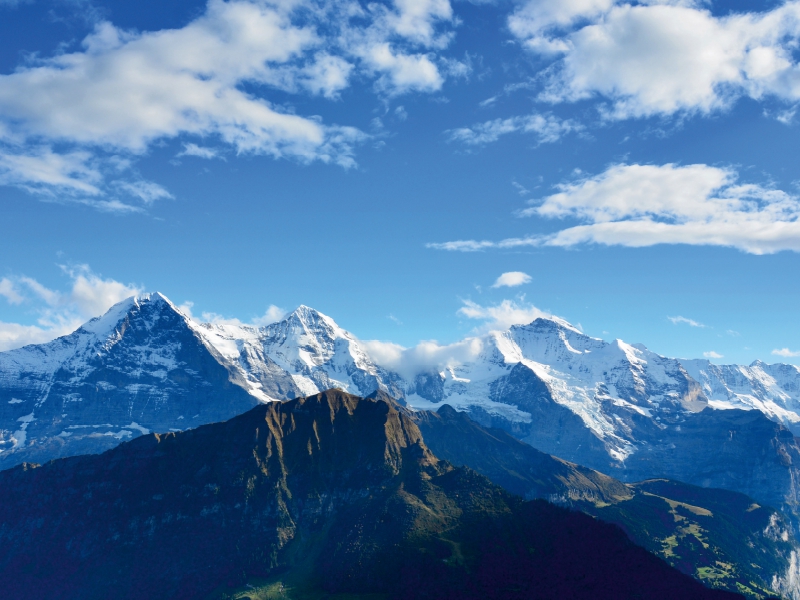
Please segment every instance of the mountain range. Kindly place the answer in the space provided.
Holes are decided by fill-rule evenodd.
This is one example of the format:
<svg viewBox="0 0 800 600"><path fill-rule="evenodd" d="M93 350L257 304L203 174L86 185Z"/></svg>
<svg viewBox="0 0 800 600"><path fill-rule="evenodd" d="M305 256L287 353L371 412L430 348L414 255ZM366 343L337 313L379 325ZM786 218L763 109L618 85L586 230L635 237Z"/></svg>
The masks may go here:
<svg viewBox="0 0 800 600"><path fill-rule="evenodd" d="M379 390L415 410L436 410L446 403L486 426L500 428L541 451L593 468L628 482L660 477L737 491L783 510L796 521L800 502L800 447L794 435L800 421L800 369L791 365L716 366L704 361L671 359L619 340L611 343L585 335L562 319L542 319L472 339L475 352L463 361L420 367L416 373L402 375L372 359L367 346L320 312L302 305L277 323L261 327L196 322L159 293L128 298L71 334L50 342L0 353L0 467L104 450L148 432L178 431L229 418L262 402L290 399L335 387L364 397Z"/></svg>

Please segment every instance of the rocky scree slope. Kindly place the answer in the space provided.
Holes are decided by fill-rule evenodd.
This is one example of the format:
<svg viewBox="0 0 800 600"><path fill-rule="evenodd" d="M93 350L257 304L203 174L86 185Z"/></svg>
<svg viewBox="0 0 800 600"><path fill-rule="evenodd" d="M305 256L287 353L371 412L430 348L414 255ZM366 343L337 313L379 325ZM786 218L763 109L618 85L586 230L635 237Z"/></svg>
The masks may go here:
<svg viewBox="0 0 800 600"><path fill-rule="evenodd" d="M335 390L306 398L260 406L228 421L178 433L146 435L99 455L65 458L37 468L27 464L0 473L0 585L6 594L58 599L223 597L260 577L280 582L281 588L310 599L338 593L390 598L719 598L740 596L706 588L630 542L618 528L539 500L524 503L476 473L441 462L427 449L414 422L388 402L363 400Z"/></svg>

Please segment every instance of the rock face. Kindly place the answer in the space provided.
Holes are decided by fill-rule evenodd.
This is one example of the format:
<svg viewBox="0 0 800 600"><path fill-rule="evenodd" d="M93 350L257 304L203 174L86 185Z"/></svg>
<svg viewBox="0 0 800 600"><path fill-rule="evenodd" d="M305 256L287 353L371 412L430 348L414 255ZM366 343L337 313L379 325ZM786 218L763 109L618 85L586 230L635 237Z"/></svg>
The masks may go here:
<svg viewBox="0 0 800 600"><path fill-rule="evenodd" d="M115 306L104 316L90 321L74 333L47 344L30 346L0 354L0 467L5 468L24 461L42 462L55 457L102 451L148 431L165 432L229 418L257 405L257 400L236 383L214 349L195 333L184 316L163 295L153 294L130 299Z"/></svg>
<svg viewBox="0 0 800 600"><path fill-rule="evenodd" d="M378 594L397 599L452 598L731 598L739 596L706 588L635 545L618 528L541 501L525 502L502 491L481 476L438 460L425 445L414 422L388 402L364 400L336 391L291 401L260 406L232 420L179 433L146 435L97 456L72 457L34 468L27 464L0 473L0 586L9 597L39 596L56 599L133 598L182 598L229 597L247 585L277 586L285 597L320 598L333 593Z"/></svg>

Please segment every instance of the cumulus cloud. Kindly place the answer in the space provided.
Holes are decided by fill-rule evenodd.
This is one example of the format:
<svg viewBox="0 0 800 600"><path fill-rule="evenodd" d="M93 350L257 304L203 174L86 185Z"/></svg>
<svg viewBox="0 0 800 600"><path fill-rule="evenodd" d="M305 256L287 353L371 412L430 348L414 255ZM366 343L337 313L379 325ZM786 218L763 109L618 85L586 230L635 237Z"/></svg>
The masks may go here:
<svg viewBox="0 0 800 600"><path fill-rule="evenodd" d="M667 318L674 324L686 324L692 327L703 328L707 326L692 319L687 318L682 316L676 316L672 317L668 316Z"/></svg>
<svg viewBox="0 0 800 600"><path fill-rule="evenodd" d="M474 360L484 348L484 341L478 337L470 337L452 344L440 344L434 340L423 341L410 349L391 342L375 340L359 341L362 346L375 363L397 372L405 378L413 380L414 376L421 372L434 370L438 371Z"/></svg>
<svg viewBox="0 0 800 600"><path fill-rule="evenodd" d="M531 276L523 272L515 271L511 272L506 272L500 275L492 286L493 288L506 287L513 287L525 284L530 283L532 279Z"/></svg>
<svg viewBox="0 0 800 600"><path fill-rule="evenodd" d="M463 240L428 244L430 248L460 251L476 251L494 248L513 248L545 245L567 247L588 243L641 247L659 244L681 244L727 246L755 254L767 254L787 250L800 251L800 202L797 197L768 186L739 183L737 173L732 169L699 164L683 166L673 164L659 165L618 164L610 166L603 174L557 185L558 192L530 203L535 205L519 212L520 216L535 216L547 219L572 219L580 223L549 235L491 241Z"/></svg>
<svg viewBox="0 0 800 600"><path fill-rule="evenodd" d="M773 355L780 356L786 358L796 357L800 356L800 351L792 351L786 347L781 349L776 349L772 350L771 354Z"/></svg>
<svg viewBox="0 0 800 600"><path fill-rule="evenodd" d="M483 306L468 300L463 301L463 305L457 312L460 316L484 322L474 330L475 334L451 344L441 344L434 340L426 340L410 348L391 342L376 340L359 341L362 346L376 363L399 373L407 379L412 379L419 373L432 370L438 371L475 360L486 347L485 334L491 331L504 330L512 325L529 323L539 317L559 319L527 303L522 298L518 301L506 300L497 305Z"/></svg>
<svg viewBox="0 0 800 600"><path fill-rule="evenodd" d="M791 103L800 98L800 69L793 51L800 40L800 1L790 1L763 12L735 13L720 17L712 15L704 2L673 0L634 3L603 0L527 0L509 17L509 26L513 34L534 53L560 57L550 71L548 84L542 99L558 102L601 96L612 102L609 118L626 118L692 112L707 113L728 107L737 98L745 95L758 100L768 95Z"/></svg>
<svg viewBox="0 0 800 600"><path fill-rule="evenodd" d="M410 92L435 92L453 71L448 58L439 55L451 42L455 22L449 0L396 0L390 5L318 0L269 3L256 0L209 0L205 12L182 28L146 32L126 31L104 20L82 42L82 49L45 58L36 57L10 74L0 75L0 185L15 185L35 193L73 198L90 206L108 209L123 202L113 196L118 191L146 205L171 194L156 183L140 181L133 175L111 179L119 155L136 158L157 142L188 136L209 140L242 153L354 166L354 148L369 137L357 128L324 123L318 116L300 116L277 106L268 99L273 90L335 98L349 85L354 73L373 78L377 89L388 97ZM186 142L180 155L214 158L220 151Z"/></svg>
<svg viewBox="0 0 800 600"><path fill-rule="evenodd" d="M572 132L581 131L584 127L572 120L563 120L551 114L532 114L525 116L519 116L503 119L495 119L466 128L460 128L448 131L450 140L459 142L472 146L484 145L495 142L502 136L513 133L526 133L535 135L539 143L552 143L557 141L563 136Z"/></svg>
<svg viewBox="0 0 800 600"><path fill-rule="evenodd" d="M262 316L256 317L247 322L242 321L237 318L227 318L212 312L203 312L200 319L196 319L192 313L193 302L185 302L180 308L188 317L203 322L219 325L247 326L262 327L279 321L287 314L285 310L275 305L270 305Z"/></svg>
<svg viewBox="0 0 800 600"><path fill-rule="evenodd" d="M469 300L464 300L463 305L456 313L469 319L484 321L482 325L475 330L479 332L484 332L507 329L513 325L527 324L538 318L554 319L553 315L525 302L523 297L519 302L506 299L498 304L484 306Z"/></svg>
<svg viewBox="0 0 800 600"><path fill-rule="evenodd" d="M709 351L707 352L703 352L703 356L706 358L713 359L719 359L724 357L724 356L714 351Z"/></svg>
<svg viewBox="0 0 800 600"><path fill-rule="evenodd" d="M43 343L72 332L89 319L101 315L117 302L141 292L141 287L102 277L94 272L86 265L63 266L62 271L70 278L70 287L65 291L51 289L30 277L3 278L0 282L0 293L13 303L29 305L38 316L36 325L0 322L0 351L17 348L28 344Z"/></svg>

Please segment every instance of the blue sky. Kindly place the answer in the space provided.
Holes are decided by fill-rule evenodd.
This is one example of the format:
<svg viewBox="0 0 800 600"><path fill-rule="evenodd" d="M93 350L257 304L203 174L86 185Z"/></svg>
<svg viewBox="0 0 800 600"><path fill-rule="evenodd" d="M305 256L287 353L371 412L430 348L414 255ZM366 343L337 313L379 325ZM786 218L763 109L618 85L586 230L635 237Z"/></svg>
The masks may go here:
<svg viewBox="0 0 800 600"><path fill-rule="evenodd" d="M800 201L798 153L800 2L734 2L574 0L495 1L400 0L369 4L346 0L168 2L61 0L0 0L0 349L51 339L136 290L159 290L198 317L266 322L302 303L324 311L357 336L411 346L426 339L448 344L479 331L555 313L595 336L643 343L663 355L710 358L721 363L800 361L799 277Z"/></svg>

